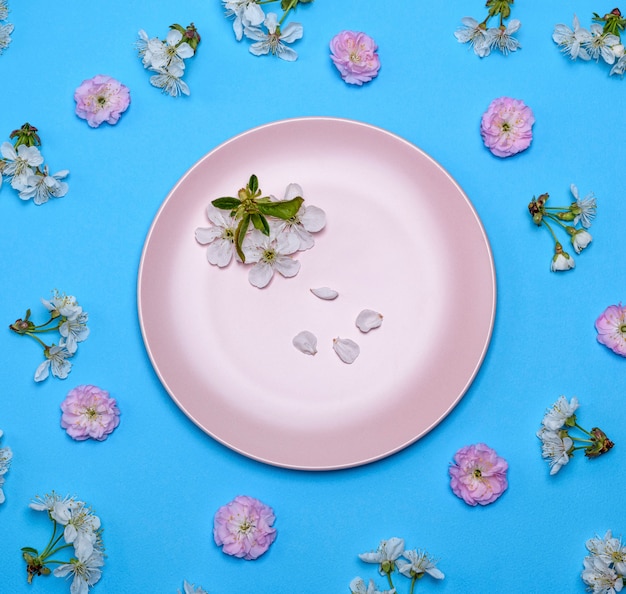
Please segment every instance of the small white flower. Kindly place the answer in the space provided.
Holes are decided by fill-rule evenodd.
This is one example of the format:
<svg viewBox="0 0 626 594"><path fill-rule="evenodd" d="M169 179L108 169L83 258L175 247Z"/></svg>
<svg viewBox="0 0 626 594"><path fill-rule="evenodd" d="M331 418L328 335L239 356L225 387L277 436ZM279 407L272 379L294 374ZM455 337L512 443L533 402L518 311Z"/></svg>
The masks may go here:
<svg viewBox="0 0 626 594"><path fill-rule="evenodd" d="M578 18L575 14L573 20L573 30L563 24L557 24L552 36L553 40L558 44L564 54L569 55L573 61L578 58L585 60L589 60L590 56L584 46L592 41L591 33L587 30L581 27Z"/></svg>
<svg viewBox="0 0 626 594"><path fill-rule="evenodd" d="M3 175L11 179L11 186L15 189L19 191L25 187L28 176L33 175L36 168L43 163L43 158L38 148L34 146L21 145L16 149L8 142L4 142L0 147L0 153L6 162L3 171Z"/></svg>
<svg viewBox="0 0 626 594"><path fill-rule="evenodd" d="M88 555L75 550L76 558L72 558L69 563L64 564L54 569L53 574L57 577L68 577L73 576L73 580L70 588L70 594L88 594L89 587L95 584L100 580L102 572L100 568L104 565L104 559L101 551L95 549Z"/></svg>
<svg viewBox="0 0 626 594"><path fill-rule="evenodd" d="M624 56L619 57L618 61L614 64L610 72L610 75L618 75L623 76L626 69L626 55L622 55Z"/></svg>
<svg viewBox="0 0 626 594"><path fill-rule="evenodd" d="M180 589L177 594L209 594L205 590L200 587L195 587L195 585L188 582L184 579L183 589L185 590L181 593Z"/></svg>
<svg viewBox="0 0 626 594"><path fill-rule="evenodd" d="M10 23L3 24L5 25L0 25L0 55L8 47L11 42L11 38L10 36L14 29L14 25Z"/></svg>
<svg viewBox="0 0 626 594"><path fill-rule="evenodd" d="M321 208L314 206L305 206L303 202L295 216L287 220L280 220L275 223L276 234L281 233L294 234L299 242L299 251L307 250L314 246L315 242L312 233L318 232L323 229L326 223L326 217L325 213ZM292 182L287 187L285 192L284 201L291 200L297 197L303 197L303 192L301 186Z"/></svg>
<svg viewBox="0 0 626 594"><path fill-rule="evenodd" d="M181 42L182 38L182 33L176 29L170 29L166 37L165 41L161 41L156 38L148 39L143 58L144 66L148 62L150 67L156 71L165 70L169 70L171 65L176 65L184 71L184 60L193 56L194 52L193 48L186 42ZM142 42L146 41L142 37Z"/></svg>
<svg viewBox="0 0 626 594"><path fill-rule="evenodd" d="M369 563L377 563L379 566L379 571L382 575L388 573L394 569L396 560L404 553L404 540L397 537L393 537L389 539L380 541L377 551L361 554L359 554L359 558L363 561Z"/></svg>
<svg viewBox="0 0 626 594"><path fill-rule="evenodd" d="M573 446L573 440L565 434L562 438L559 433L543 426L537 433L537 437L542 441L542 457L550 460L550 475L554 475L565 465L569 462L571 449Z"/></svg>
<svg viewBox="0 0 626 594"><path fill-rule="evenodd" d="M436 564L427 552L419 550L411 550L403 552L403 558L398 559L397 564L399 572L410 578L416 578L426 573L436 579L443 579L444 575L440 570L436 568Z"/></svg>
<svg viewBox="0 0 626 594"><path fill-rule="evenodd" d="M521 22L516 19L511 19L508 23L506 27L502 26L488 29L486 35L486 43L491 48L496 48L506 55L511 52L515 51L521 47L520 42L512 35L517 32L521 26Z"/></svg>
<svg viewBox="0 0 626 594"><path fill-rule="evenodd" d="M226 17L234 16L233 29L237 40L240 41L242 39L244 30L253 27L257 27L261 25L265 19L265 14L259 4L253 0L223 0L224 7L226 10Z"/></svg>
<svg viewBox="0 0 626 594"><path fill-rule="evenodd" d="M5 496L2 487L5 481L4 476L8 471L10 467L12 456L12 450L8 447L0 448L0 504L5 501ZM2 430L0 430L0 439L3 434Z"/></svg>
<svg viewBox="0 0 626 594"><path fill-rule="evenodd" d="M592 222L596 215L596 199L592 191L585 198L580 199L577 187L573 183L570 187L572 195L575 199L575 203L573 205L578 213L573 220L573 224L576 225L579 221L583 227L588 228L591 226Z"/></svg>
<svg viewBox="0 0 626 594"><path fill-rule="evenodd" d="M460 43L469 43L473 48L475 54L482 58L490 54L491 49L487 41L485 25L479 24L473 17L463 17L461 20L463 26L458 28L454 35Z"/></svg>
<svg viewBox="0 0 626 594"><path fill-rule="evenodd" d="M584 45L591 59L598 61L600 57L608 64L612 64L616 61L616 56L612 48L620 43L619 37L609 33L603 33L603 27L596 23L590 25L590 39Z"/></svg>
<svg viewBox="0 0 626 594"><path fill-rule="evenodd" d="M53 491L42 497L36 497L28 506L35 511L47 511L52 519L64 526L68 521L70 517L70 509L75 503L74 498L66 496L62 497Z"/></svg>
<svg viewBox="0 0 626 594"><path fill-rule="evenodd" d="M622 544L621 539L612 536L612 531L608 530L603 538L596 537L587 541L586 545L589 551L601 559L605 564L610 565L622 576L626 575L626 547Z"/></svg>
<svg viewBox="0 0 626 594"><path fill-rule="evenodd" d="M51 372L53 376L59 377L61 379L66 379L71 370L72 364L67 359L73 355L67 349L63 340L61 340L58 345L53 345L44 349L45 360L40 364L36 370L34 378L37 382L45 380Z"/></svg>
<svg viewBox="0 0 626 594"><path fill-rule="evenodd" d="M291 43L299 39L303 36L303 28L301 24L297 23L289 23L282 30L278 24L278 19L276 13L268 13L264 22L267 32L263 31L259 26L247 28L244 32L247 37L255 41L250 47L250 52L256 56L265 55L270 53L286 61L295 61L297 58L297 54L293 49L286 46L285 43Z"/></svg>
<svg viewBox="0 0 626 594"><path fill-rule="evenodd" d="M266 236L255 230L250 234L250 241L245 252L247 262L254 263L249 273L249 282L254 286L260 288L266 287L277 270L284 277L293 277L299 272L300 262L289 256L298 250L299 244L293 235L281 234L274 238Z"/></svg>
<svg viewBox="0 0 626 594"><path fill-rule="evenodd" d="M591 243L592 237L590 233L583 229L578 229L571 237L571 242L576 252L579 253Z"/></svg>
<svg viewBox="0 0 626 594"><path fill-rule="evenodd" d="M349 587L352 594L396 594L396 589L394 588L390 590L381 591L377 590L373 580L370 579L369 583L370 584L366 585L364 580L359 577L352 579Z"/></svg>
<svg viewBox="0 0 626 594"><path fill-rule="evenodd" d="M594 556L588 556L583 559L584 569L581 576L583 580L593 594L614 594L623 590L623 581L622 576L617 574L617 572L598 557Z"/></svg>
<svg viewBox="0 0 626 594"><path fill-rule="evenodd" d="M49 301L42 298L41 301L45 308L51 313L51 317L55 318L61 316L74 319L78 317L83 311L81 306L77 302L74 296L69 296L56 290L55 290L52 297Z"/></svg>
<svg viewBox="0 0 626 594"><path fill-rule="evenodd" d="M150 83L154 86L161 89L165 93L176 98L182 94L190 96L190 90L188 86L182 79L184 70L180 64L176 63L172 63L167 69L150 68L158 74L150 76Z"/></svg>
<svg viewBox="0 0 626 594"><path fill-rule="evenodd" d="M73 544L76 552L81 556L86 557L90 557L98 542L98 531L101 525L100 520L84 502L77 501L69 507L69 516L65 525L64 534L65 541L69 544Z"/></svg>
<svg viewBox="0 0 626 594"><path fill-rule="evenodd" d="M7 2L6 0L0 0L0 21L5 20L8 18L8 11L9 13Z"/></svg>
<svg viewBox="0 0 626 594"><path fill-rule="evenodd" d="M558 400L553 405L546 413L542 421L542 425L548 429L553 431L557 431L565 425L567 420L574 416L575 412L579 408L579 403L577 397L572 397L569 403L564 396L560 396Z"/></svg>
<svg viewBox="0 0 626 594"><path fill-rule="evenodd" d="M77 343L86 340L89 335L90 331L86 324L88 320L88 315L86 312L82 312L74 317L66 319L59 327L59 332L62 337L65 338L65 345L69 353L72 355L77 351Z"/></svg>
<svg viewBox="0 0 626 594"><path fill-rule="evenodd" d="M209 204L206 211L208 219L213 225L207 228L197 228L195 231L195 238L200 244L208 246L206 253L208 262L219 267L226 267L231 261L236 252L234 240L236 230L238 223L236 219L228 214L223 210L215 207Z"/></svg>
<svg viewBox="0 0 626 594"><path fill-rule="evenodd" d="M61 181L69 174L69 170L63 170L51 175L49 175L47 165L42 173L36 172L27 176L25 180L25 184L23 188L19 193L19 197L24 200L33 198L34 203L38 205L45 203L51 198L57 198L65 196L69 188L68 183Z"/></svg>
<svg viewBox="0 0 626 594"><path fill-rule="evenodd" d="M565 252L560 251L555 254L552 259L551 266L551 271L555 272L560 271L564 271L575 268L575 263L574 259Z"/></svg>

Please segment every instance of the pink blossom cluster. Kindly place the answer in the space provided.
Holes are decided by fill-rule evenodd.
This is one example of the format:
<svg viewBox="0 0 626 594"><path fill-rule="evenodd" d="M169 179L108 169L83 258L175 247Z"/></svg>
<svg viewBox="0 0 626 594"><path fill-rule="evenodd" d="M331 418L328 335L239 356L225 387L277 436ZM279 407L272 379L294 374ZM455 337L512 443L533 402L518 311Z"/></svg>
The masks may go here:
<svg viewBox="0 0 626 594"><path fill-rule="evenodd" d="M111 432L119 425L119 418L120 412L115 399L111 398L108 392L92 385L80 385L70 391L61 405L62 412L61 425L73 439L80 441L90 438L100 441L104 441Z"/></svg>
<svg viewBox="0 0 626 594"><path fill-rule="evenodd" d="M499 157L508 157L523 151L529 147L533 138L532 127L535 121L533 112L523 101L507 97L501 97L492 101L487 110L482 116L481 125L481 133L485 146L495 155Z"/></svg>
<svg viewBox="0 0 626 594"><path fill-rule="evenodd" d="M374 40L365 33L349 31L342 31L330 41L331 59L339 71L345 83L360 85L371 80L376 77L380 68L380 62L377 52L377 45Z"/></svg>
<svg viewBox="0 0 626 594"><path fill-rule="evenodd" d="M229 503L219 508L214 517L214 539L217 545L222 547L223 553L248 560L253 560L265 553L276 538L276 529L272 527L275 520L273 509L257 499L247 496L237 496Z"/></svg>
<svg viewBox="0 0 626 594"><path fill-rule="evenodd" d="M130 91L127 87L112 77L104 75L98 75L90 79L84 80L76 90L74 96L76 103L76 113L81 119L85 119L90 126L95 128L106 122L112 125L117 123L123 112L130 106Z"/></svg>
<svg viewBox="0 0 626 594"><path fill-rule="evenodd" d="M469 505L474 506L478 504L485 505L491 503L500 497L508 487L507 475L508 465L505 459L499 456L494 450L483 443L463 447L454 455L454 462L449 469L451 480L451 487L454 493Z"/></svg>

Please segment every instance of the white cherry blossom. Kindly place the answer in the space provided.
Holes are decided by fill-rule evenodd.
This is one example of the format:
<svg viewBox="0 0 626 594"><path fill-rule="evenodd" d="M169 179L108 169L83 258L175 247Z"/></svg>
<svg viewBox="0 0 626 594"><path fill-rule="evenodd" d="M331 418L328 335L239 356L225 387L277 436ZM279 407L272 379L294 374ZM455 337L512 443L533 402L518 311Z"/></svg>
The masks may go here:
<svg viewBox="0 0 626 594"><path fill-rule="evenodd" d="M238 224L237 220L225 211L217 208L210 204L206 209L207 216L212 225L207 228L198 227L195 231L195 237L198 242L203 245L207 245L207 249L206 254L208 262L219 267L226 267L231 261L236 252L234 240L236 229Z"/></svg>
<svg viewBox="0 0 626 594"><path fill-rule="evenodd" d="M298 250L299 244L295 236L287 234L281 234L275 237L265 235L254 229L250 234L244 247L246 262L254 263L249 272L249 281L254 287L262 288L268 285L276 271L286 278L295 276L300 271L300 262L289 256Z"/></svg>
<svg viewBox="0 0 626 594"><path fill-rule="evenodd" d="M301 24L290 22L282 30L278 24L278 18L276 13L268 13L263 23L268 32L264 31L260 26L250 27L244 30L245 36L255 41L250 47L250 52L257 56L269 54L275 55L280 58L287 61L295 61L297 58L297 53L293 49L286 46L285 43L291 43L299 39L303 36L303 28Z"/></svg>

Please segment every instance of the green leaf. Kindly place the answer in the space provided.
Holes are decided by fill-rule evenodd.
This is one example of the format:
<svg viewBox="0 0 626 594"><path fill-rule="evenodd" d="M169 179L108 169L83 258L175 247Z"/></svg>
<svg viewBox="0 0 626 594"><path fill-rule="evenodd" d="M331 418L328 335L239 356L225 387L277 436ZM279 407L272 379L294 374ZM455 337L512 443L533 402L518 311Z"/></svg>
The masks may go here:
<svg viewBox="0 0 626 594"><path fill-rule="evenodd" d="M287 201L283 201L262 203L257 204L259 212L265 215L270 216L284 220L287 220L295 216L299 210L304 200L302 197L297 197Z"/></svg>
<svg viewBox="0 0 626 594"><path fill-rule="evenodd" d="M251 214L251 217L250 217L254 227L265 235L269 236L270 230L269 224L267 220L263 215L254 213L256 214Z"/></svg>
<svg viewBox="0 0 626 594"><path fill-rule="evenodd" d="M245 256L242 250L242 245L249 226L250 220L250 215L246 213L243 216L236 230L235 235L235 245L236 251L239 256L241 261L245 263Z"/></svg>
<svg viewBox="0 0 626 594"><path fill-rule="evenodd" d="M21 551L26 552L33 553L36 555L38 555L38 551L35 549L31 547L23 547L22 546Z"/></svg>
<svg viewBox="0 0 626 594"><path fill-rule="evenodd" d="M252 174L248 183L248 187L250 191L253 195L257 193L258 187L258 179L256 175Z"/></svg>
<svg viewBox="0 0 626 594"><path fill-rule="evenodd" d="M241 200L233 197L223 197L215 199L210 203L217 208L226 210L230 210L235 209L241 204Z"/></svg>

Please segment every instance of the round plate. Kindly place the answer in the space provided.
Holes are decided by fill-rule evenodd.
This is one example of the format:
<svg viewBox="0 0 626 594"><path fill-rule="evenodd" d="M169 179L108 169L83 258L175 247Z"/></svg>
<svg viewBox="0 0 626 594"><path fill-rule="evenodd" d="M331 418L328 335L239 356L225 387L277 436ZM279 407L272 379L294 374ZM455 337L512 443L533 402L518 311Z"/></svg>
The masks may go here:
<svg viewBox="0 0 626 594"><path fill-rule="evenodd" d="M171 397L190 419L219 442L253 459L283 467L314 470L345 468L381 459L411 444L436 426L458 403L478 371L489 344L495 316L496 292L493 258L483 226L468 198L446 171L424 152L396 135L370 125L349 120L313 117L279 121L242 133L211 151L191 168L170 192L157 214L146 239L138 277L138 307L143 338L154 369ZM315 205L326 211L327 226L315 236L315 247L295 255L302 263L298 276L288 279L277 274L265 289L257 289L248 282L249 265L234 261L223 270L206 262L206 247L195 242L195 228L209 226L205 208L216 197L235 195L254 172L264 193L281 198L289 182L301 184L306 205ZM360 355L353 364L343 363L332 349L334 337L351 338L360 345ZM362 309L372 309L384 315L382 326L363 335L354 324ZM292 346L292 338L304 329L318 336L317 355L305 355ZM319 300L309 290L324 285L340 292L334 301Z"/></svg>

